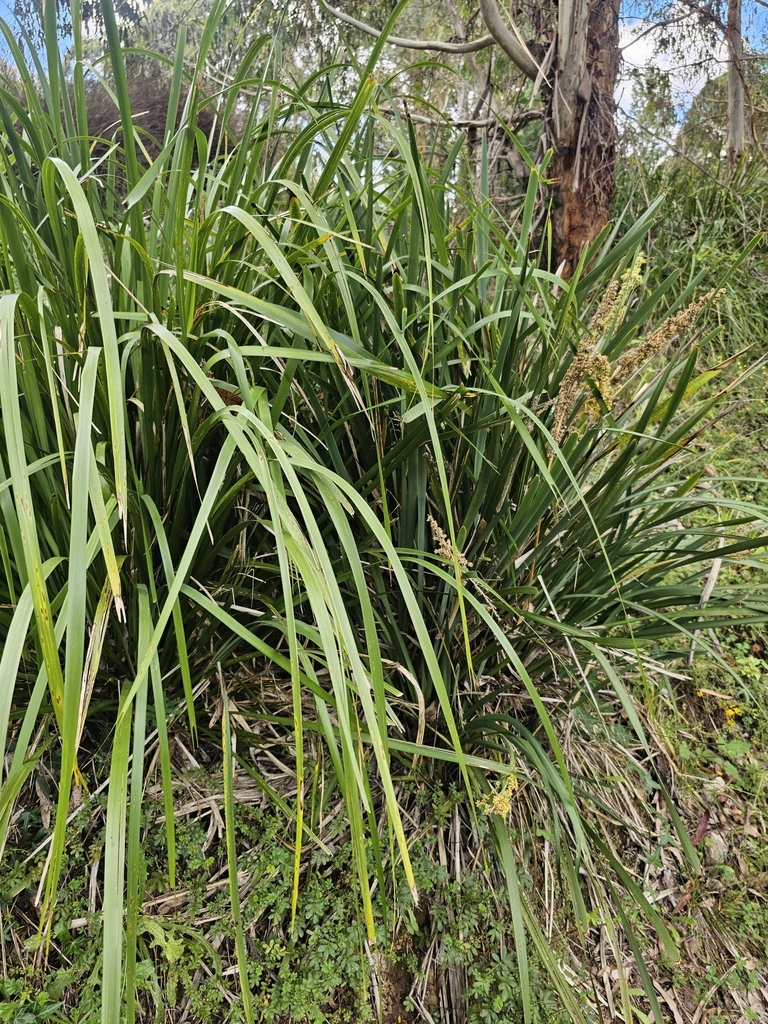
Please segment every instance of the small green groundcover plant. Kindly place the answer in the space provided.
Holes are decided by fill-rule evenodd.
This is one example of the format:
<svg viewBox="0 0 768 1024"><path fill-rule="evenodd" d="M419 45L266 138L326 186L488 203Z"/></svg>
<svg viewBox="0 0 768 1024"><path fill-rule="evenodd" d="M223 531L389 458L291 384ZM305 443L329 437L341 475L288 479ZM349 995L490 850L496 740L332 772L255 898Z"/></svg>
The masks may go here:
<svg viewBox="0 0 768 1024"><path fill-rule="evenodd" d="M239 864L252 881L241 909L252 934L247 976L256 1014L263 1021L350 1022L376 1020L371 990L374 971L365 950L365 926L359 912L359 895L351 882L351 850L341 821L330 832L337 845L332 858L317 850L309 859L298 910L291 926L293 853L284 841L285 821L279 810L239 806L235 824L244 847ZM178 901L176 914L146 912L138 918L137 999L149 1020L167 1013L207 1022L244 1020L244 1006L232 988L221 954L234 938L227 889L210 882L226 866L217 843L206 857L206 825L199 817L182 822L177 830ZM481 870L455 880L439 862L433 835L412 846L413 864L423 902L429 906L429 921L413 904L406 885L402 889L397 910L410 922L395 949L388 944L383 921L377 914L377 939L387 949L386 969L418 977L433 935L438 937L440 969L466 972L465 1019L471 1023L522 1020L522 1002L512 950L508 947L509 912L489 888ZM26 940L26 962L12 964L1 984L0 1021L27 1022L68 1020L78 1024L100 1019L102 950L98 915L89 914L88 876L103 842L103 831L81 827L70 835L61 871L65 882L57 909L52 950L47 966L34 963L35 932ZM148 905L167 893L167 855L163 842L145 843ZM533 963L537 1014L555 1012L556 996ZM13 901L5 902L25 873L9 864L3 914L13 920ZM96 823L105 804L97 798L83 810ZM403 1014L413 1010L405 987L398 995ZM33 874L39 876L45 858L38 858ZM422 916L420 927L413 911Z"/></svg>
<svg viewBox="0 0 768 1024"><path fill-rule="evenodd" d="M103 836L94 881L97 948L90 991L105 1024L133 1023L156 979L146 949L160 951L174 985L200 939L147 917L146 792L159 775L168 892L178 890L182 866L174 764L213 745L222 775L218 799L233 988L248 1023L260 1015L265 970L280 977L283 953L252 948L244 876L256 870L238 826L237 772L251 772L284 816L291 874L288 934L294 938L307 911L306 859L328 850L309 752L321 746L339 798L358 903L360 943L374 949L379 919L389 928L397 903L389 878L399 872L413 902L419 890L402 777L426 772L463 791L460 819L505 880L512 987L525 1022L534 1016L534 975L542 971L570 1017L584 1018L525 886L505 814L523 776L546 801L558 872L576 932L586 932L617 889L626 892L673 959L676 941L613 849L583 815L586 797L567 766L557 717L607 687L622 707L636 741L651 754L623 677L638 672L652 701L657 660L706 641L709 627L763 620L763 592L733 576L707 594L703 583L714 561L758 566L763 510L704 488L691 454L720 401L740 380L713 388L724 366L700 367L696 317L728 281L701 293L699 276L678 289L674 274L646 292L641 247L657 203L623 234L604 232L566 283L547 266L547 228L533 244L534 219L546 165L534 168L514 222L506 225L489 206L486 148L480 154L477 197L456 170L463 137L427 162L408 119L378 110L387 86L374 81L381 37L347 102L335 99L339 65L294 88L279 82L280 59L268 37L255 40L227 84L212 100L199 86L223 2L214 5L193 69L185 67L183 37L170 76L169 121L154 160L133 125L115 10L103 3L117 133L93 146L87 122L82 8L74 3L72 73L61 66L53 0L45 0L47 63L28 67L11 30L1 24L16 78L0 91L4 143L0 156L0 732L5 758L0 789L0 831L7 856L19 839L18 801L46 781L51 835L39 885L39 957L48 957L59 913L69 818L87 793L104 795ZM265 724L291 743L290 783L276 788L254 764L234 694L248 684ZM626 933L651 1015L662 1015L627 915L605 916L611 943ZM225 127L245 92L250 106L240 138L196 129L199 107L212 104ZM697 855L663 780L657 780L682 854L696 871ZM334 956L318 954L318 970L333 970ZM262 667L250 683L240 677L250 662ZM633 994L622 985L625 1015Z"/></svg>

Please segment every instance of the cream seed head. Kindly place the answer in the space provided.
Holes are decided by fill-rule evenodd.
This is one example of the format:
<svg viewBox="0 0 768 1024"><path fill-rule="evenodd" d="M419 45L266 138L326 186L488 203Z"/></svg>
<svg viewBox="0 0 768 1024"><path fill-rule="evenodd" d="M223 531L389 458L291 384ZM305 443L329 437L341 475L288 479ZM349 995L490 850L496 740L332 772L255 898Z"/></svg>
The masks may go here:
<svg viewBox="0 0 768 1024"><path fill-rule="evenodd" d="M722 288L720 291L712 290L708 292L699 299L667 319L647 338L620 359L614 371L612 380L616 388L620 387L632 373L665 347L673 338L684 334L693 326L698 315L709 302L723 293Z"/></svg>
<svg viewBox="0 0 768 1024"><path fill-rule="evenodd" d="M508 775L498 788L480 798L477 806L487 815L498 815L504 819L508 816L512 807L513 797L520 785L514 776Z"/></svg>
<svg viewBox="0 0 768 1024"><path fill-rule="evenodd" d="M610 409L615 392L615 389L611 381L611 364L605 355L598 353L592 357L586 374L595 386L605 406ZM589 419L598 419L602 414L602 409L595 396L591 395L586 401L584 409Z"/></svg>
<svg viewBox="0 0 768 1024"><path fill-rule="evenodd" d="M582 341L577 352L562 381L556 405L552 435L556 443L560 443L564 432L567 416L584 385L590 363L593 358L592 352L594 347L591 337L585 337Z"/></svg>
<svg viewBox="0 0 768 1024"><path fill-rule="evenodd" d="M643 282L642 269L646 261L645 255L640 251L636 256L631 266L622 274L620 279L611 281L604 293L590 327L593 335L606 335L612 333L624 315L633 288Z"/></svg>
<svg viewBox="0 0 768 1024"><path fill-rule="evenodd" d="M611 408L614 397L632 373L665 347L674 338L684 334L692 328L698 315L705 306L722 292L710 291L669 318L630 351L621 357L613 370L607 357L596 350L600 338L609 336L623 317L633 288L642 282L642 270L646 257L639 252L630 268L624 272L619 280L613 280L606 289L590 326L589 334L584 337L562 381L556 403L552 434L555 442L559 445L564 435L567 420L581 394L590 381L597 391L602 403L593 392L582 403L588 421L597 419L603 414L603 407Z"/></svg>
<svg viewBox="0 0 768 1024"><path fill-rule="evenodd" d="M632 265L622 276L621 281L629 284L630 287L643 284L642 269L647 260L646 254L638 252Z"/></svg>
<svg viewBox="0 0 768 1024"><path fill-rule="evenodd" d="M620 287L620 282L617 280L612 280L608 286L599 304L597 311L594 316L589 329L595 334L603 334L615 311Z"/></svg>
<svg viewBox="0 0 768 1024"><path fill-rule="evenodd" d="M447 561L453 562L453 548L449 537L436 521L432 515L428 514L427 519L431 530L434 546L435 554ZM459 565L463 568L471 568L472 563L467 560L463 553L457 551L457 560Z"/></svg>

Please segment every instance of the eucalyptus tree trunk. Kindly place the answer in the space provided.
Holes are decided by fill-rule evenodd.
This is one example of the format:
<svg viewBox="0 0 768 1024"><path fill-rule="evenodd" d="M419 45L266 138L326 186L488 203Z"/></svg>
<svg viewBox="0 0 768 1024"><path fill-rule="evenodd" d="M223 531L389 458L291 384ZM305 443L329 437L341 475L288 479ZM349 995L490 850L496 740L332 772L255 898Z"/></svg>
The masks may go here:
<svg viewBox="0 0 768 1024"><path fill-rule="evenodd" d="M565 264L566 273L572 273L584 245L591 243L609 220L614 192L616 138L614 97L619 67L619 0L565 0L561 3L558 33L558 60L550 106L550 137L554 152L552 167L557 204L553 219L556 261Z"/></svg>
<svg viewBox="0 0 768 1024"><path fill-rule="evenodd" d="M743 46L741 16L741 0L728 0L727 41L729 55L728 66L728 119L727 152L731 164L735 164L746 149Z"/></svg>
<svg viewBox="0 0 768 1024"><path fill-rule="evenodd" d="M556 202L553 219L555 263L563 266L566 275L572 274L584 245L591 243L609 220L614 190L616 137L614 96L619 66L619 0L559 0L555 58L548 66L536 64L527 48L521 44L518 33L511 32L502 18L495 0L480 0L480 8L488 30L514 63L530 78L548 82L551 89L545 125L545 138L554 151L551 169Z"/></svg>

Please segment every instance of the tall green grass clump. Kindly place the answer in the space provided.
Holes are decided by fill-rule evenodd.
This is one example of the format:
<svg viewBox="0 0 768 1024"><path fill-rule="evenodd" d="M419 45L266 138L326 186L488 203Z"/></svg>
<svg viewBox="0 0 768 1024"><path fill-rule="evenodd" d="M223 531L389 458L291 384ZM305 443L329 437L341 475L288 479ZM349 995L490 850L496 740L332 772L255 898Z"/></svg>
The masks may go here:
<svg viewBox="0 0 768 1024"><path fill-rule="evenodd" d="M736 253L743 251L758 234L764 237L768 224L768 186L764 153L757 150L749 154L734 168L718 155L691 147L689 160L677 151L652 167L644 166L638 156L619 175L619 202L628 218L632 219L647 206L650 198L665 194L665 216L654 225L648 244L651 265L649 272L655 285L676 272L684 284L699 276L707 287L713 287L728 273ZM741 273L729 277L728 289L718 306L717 314L731 325L731 334L752 347L751 357L763 357L768 345L768 325L766 319L766 294L768 279L763 252L764 244L752 251Z"/></svg>
<svg viewBox="0 0 768 1024"><path fill-rule="evenodd" d="M622 238L601 237L568 283L546 269L532 250L531 231L542 170L532 167L528 195L515 224L502 225L489 205L453 185L462 137L437 164L424 162L409 121L377 112L376 47L348 106L334 100L335 67L293 90L277 82L280 60L266 37L254 42L228 87L211 100L198 86L223 2L211 16L194 69L183 66L184 38L172 69L167 132L153 161L132 119L114 11L103 5L118 128L114 140L89 137L86 100L85 68L80 7L73 5L74 64L65 76L55 34L55 4L46 0L47 66L27 67L10 29L1 27L20 80L0 90L3 143L0 176L0 558L0 722L5 758L0 795L0 835L8 837L16 800L43 764L56 776L57 806L41 891L41 940L56 919L57 891L73 792L100 786L88 752L107 744L109 769L103 876L102 1020L135 1020L136 951L143 896L142 808L148 755L157 751L164 791L169 884L175 886L174 792L167 721L182 709L194 744L202 689L219 686L224 802L233 930L245 1019L253 1021L245 930L240 910L232 777L235 763L227 684L236 665L253 658L277 672L293 714L274 721L294 734L297 798L287 810L295 852L294 912L300 895L301 849L315 840L305 821L306 735L322 736L344 801L362 911L371 941L386 892L387 844L416 899L406 824L393 778L397 765L434 765L467 790L469 823L488 815L490 846L508 885L525 1018L532 1016L526 946L532 941L574 1018L581 1014L522 889L506 817L520 763L530 766L551 807L558 863L582 929L588 918L582 878L608 874L632 895L674 957L674 941L639 887L589 823L547 702L564 707L612 686L641 742L647 742L624 680L629 667L655 696L649 664L713 625L763 618L761 595L734 582L702 600L703 581L716 556L729 565L756 558L758 509L718 500L686 466L720 395L699 403L696 393L720 371L699 367L696 315L718 296L700 293L695 276L659 323L654 312L674 281L644 292L641 245L658 207L649 210ZM196 128L199 106L214 103L222 129L207 137ZM244 94L249 107L242 139L225 130ZM695 870L696 855L670 800L681 848ZM660 1020L654 989L640 961L648 1001Z"/></svg>

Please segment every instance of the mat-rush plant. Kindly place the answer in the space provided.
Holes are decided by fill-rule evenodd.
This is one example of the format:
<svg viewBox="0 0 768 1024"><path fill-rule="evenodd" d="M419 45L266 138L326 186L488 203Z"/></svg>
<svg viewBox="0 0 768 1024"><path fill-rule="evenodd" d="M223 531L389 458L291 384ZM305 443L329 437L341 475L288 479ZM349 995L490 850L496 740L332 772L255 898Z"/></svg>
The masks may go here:
<svg viewBox="0 0 768 1024"><path fill-rule="evenodd" d="M593 697L587 663L615 686L633 726L643 734L616 667L618 655L642 671L658 640L727 621L749 622L765 614L754 587L715 592L702 608L702 577L715 557L735 562L759 546L748 530L761 513L702 490L684 464L717 400L695 405L695 394L718 370L698 371L691 338L661 359L664 343L692 327L696 279L678 297L665 324L653 323L654 310L675 279L643 298L636 254L655 207L619 241L603 237L568 284L538 265L528 243L540 173L532 167L529 193L516 225L502 229L483 197L460 196L451 184L462 138L436 167L424 164L408 123L376 113L375 48L350 106L333 102L334 68L293 91L278 85L268 39L255 42L218 102L223 124L245 88L252 108L244 140L209 142L195 127L205 53L224 3L214 10L194 70L174 63L166 138L158 159L148 164L132 120L113 9L103 8L120 133L107 155L93 159L86 121L80 7L75 4L73 80L65 80L57 47L54 3L46 0L47 64L28 71L10 29L2 27L25 93L23 105L9 88L0 92L4 140L0 178L0 474L1 608L0 731L8 757L0 791L0 831L8 837L15 800L43 758L58 775L58 805L45 875L41 930L52 920L73 784L89 786L87 744L112 744L104 860L102 1020L135 1020L136 941L142 906L141 808L146 756L157 749L164 783L170 886L176 881L168 719L181 705L196 738L196 694L211 680L221 684L227 851L244 1016L253 1021L238 885L227 672L246 657L263 658L282 672L293 704L297 784L294 909L299 898L301 846L314 838L304 825L304 731L324 735L345 802L364 916L373 939L372 875L386 892L377 817L384 812L406 879L413 885L406 834L390 769L393 759L438 759L476 796L489 791L488 774L514 777L517 758L532 763L553 808L560 868L570 887L576 921L588 923L578 873L604 857L674 952L674 943L640 889L585 822L542 696L550 689ZM490 800L492 836L509 890L525 1016L531 1017L526 931L574 1017L581 1015L521 889L501 802ZM522 721L508 698L523 691L533 711ZM173 130L185 76L190 82L182 126ZM654 989L639 961L648 1000L660 1020ZM382 808L372 801L372 772L386 798ZM681 824L679 840L694 866L696 856Z"/></svg>

